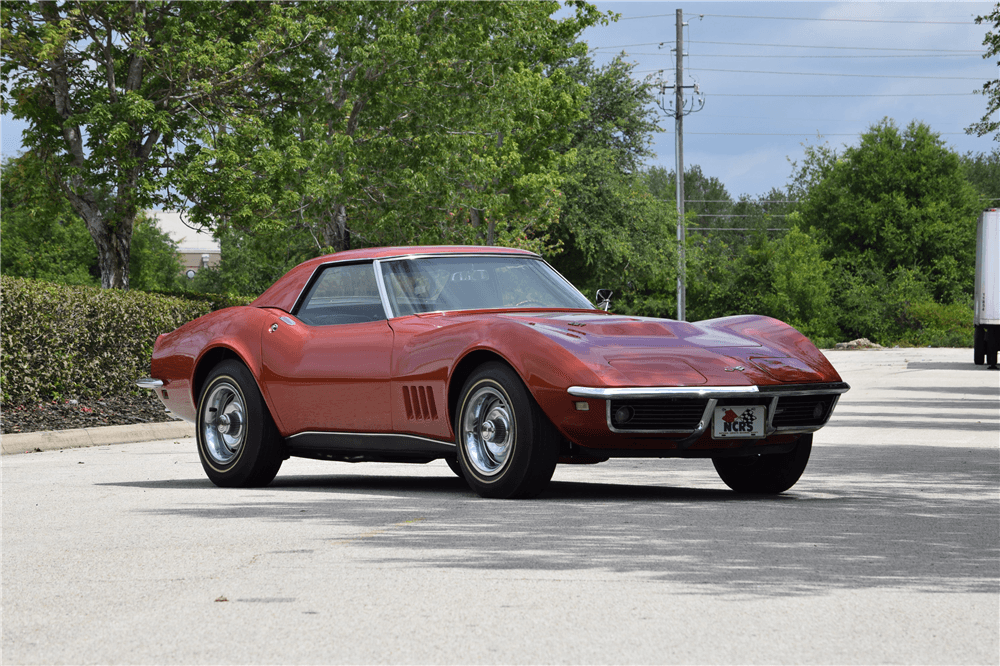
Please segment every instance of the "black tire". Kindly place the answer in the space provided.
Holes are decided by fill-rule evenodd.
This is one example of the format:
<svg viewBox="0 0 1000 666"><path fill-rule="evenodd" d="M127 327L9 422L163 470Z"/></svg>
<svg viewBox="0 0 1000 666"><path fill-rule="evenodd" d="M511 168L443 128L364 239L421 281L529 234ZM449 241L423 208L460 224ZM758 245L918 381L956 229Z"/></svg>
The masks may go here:
<svg viewBox="0 0 1000 666"><path fill-rule="evenodd" d="M974 365L984 365L986 358L986 350L985 327L977 326L974 329Z"/></svg>
<svg viewBox="0 0 1000 666"><path fill-rule="evenodd" d="M460 465L456 457L446 457L445 460L448 466L454 474L460 478L464 479L464 474Z"/></svg>
<svg viewBox="0 0 1000 666"><path fill-rule="evenodd" d="M738 493L753 494L777 494L786 491L798 481L808 462L811 451L812 434L801 437L793 450L787 453L779 454L713 458L713 462L717 472L725 484Z"/></svg>
<svg viewBox="0 0 1000 666"><path fill-rule="evenodd" d="M215 485L222 487L264 487L273 480L284 459L283 442L253 376L241 362L229 359L216 366L209 375L199 397L196 421L196 433L199 455L206 474Z"/></svg>
<svg viewBox="0 0 1000 666"><path fill-rule="evenodd" d="M485 498L527 498L537 496L550 481L558 459L558 440L555 429L538 406L519 377L510 367L498 362L490 362L479 367L467 380L461 394L454 423L459 464L464 477L474 491Z"/></svg>
<svg viewBox="0 0 1000 666"><path fill-rule="evenodd" d="M1000 326L991 326L983 327L984 332L985 354L985 362L989 369L997 369L998 355L1000 352Z"/></svg>

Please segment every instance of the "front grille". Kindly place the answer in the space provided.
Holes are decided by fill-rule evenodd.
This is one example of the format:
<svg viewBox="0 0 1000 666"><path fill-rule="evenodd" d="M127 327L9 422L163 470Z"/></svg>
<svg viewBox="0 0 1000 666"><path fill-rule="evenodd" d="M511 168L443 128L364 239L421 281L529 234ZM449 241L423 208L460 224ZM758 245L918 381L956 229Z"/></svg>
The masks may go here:
<svg viewBox="0 0 1000 666"><path fill-rule="evenodd" d="M616 430L627 431L653 431L690 432L696 429L703 415L707 400L698 398L678 398L674 399L614 399L610 401L611 424ZM618 418L619 411L625 408L629 418L625 420Z"/></svg>
<svg viewBox="0 0 1000 666"><path fill-rule="evenodd" d="M828 394L792 396L779 397L772 424L776 428L820 426L827 420L836 396Z"/></svg>

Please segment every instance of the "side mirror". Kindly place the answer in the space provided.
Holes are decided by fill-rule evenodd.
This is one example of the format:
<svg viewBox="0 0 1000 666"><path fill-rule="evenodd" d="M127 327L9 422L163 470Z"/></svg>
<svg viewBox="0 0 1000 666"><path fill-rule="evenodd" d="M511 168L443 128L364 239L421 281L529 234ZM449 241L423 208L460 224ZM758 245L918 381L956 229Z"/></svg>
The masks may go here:
<svg viewBox="0 0 1000 666"><path fill-rule="evenodd" d="M596 295L597 307L603 309L604 311L608 311L610 305L610 301L613 291L609 289L597 289Z"/></svg>

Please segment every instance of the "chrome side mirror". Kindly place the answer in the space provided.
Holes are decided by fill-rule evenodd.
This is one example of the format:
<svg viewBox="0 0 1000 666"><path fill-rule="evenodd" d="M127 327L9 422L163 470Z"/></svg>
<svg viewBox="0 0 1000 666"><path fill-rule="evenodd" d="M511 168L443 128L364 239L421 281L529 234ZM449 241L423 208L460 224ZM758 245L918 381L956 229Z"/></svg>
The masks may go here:
<svg viewBox="0 0 1000 666"><path fill-rule="evenodd" d="M613 291L609 289L597 289L596 295L597 307L605 311L609 311L611 295L613 295Z"/></svg>

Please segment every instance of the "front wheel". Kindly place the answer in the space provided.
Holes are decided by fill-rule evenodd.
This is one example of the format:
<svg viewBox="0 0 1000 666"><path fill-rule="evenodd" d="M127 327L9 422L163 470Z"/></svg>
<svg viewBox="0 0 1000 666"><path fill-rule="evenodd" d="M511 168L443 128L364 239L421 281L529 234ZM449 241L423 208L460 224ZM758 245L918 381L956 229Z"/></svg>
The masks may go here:
<svg viewBox="0 0 1000 666"><path fill-rule="evenodd" d="M801 436L793 450L786 453L718 458L713 458L713 463L722 481L733 490L739 493L754 494L777 494L786 491L796 483L806 467L811 452L812 434Z"/></svg>
<svg viewBox="0 0 1000 666"><path fill-rule="evenodd" d="M461 395L455 423L459 465L467 482L480 496L490 498L526 498L538 495L550 481L558 459L558 440L555 430L518 376L509 366L496 362L485 364L475 371L466 382Z"/></svg>
<svg viewBox="0 0 1000 666"><path fill-rule="evenodd" d="M462 470L461 466L458 461L457 457L446 457L445 460L449 468L455 475L464 480L464 474Z"/></svg>
<svg viewBox="0 0 1000 666"><path fill-rule="evenodd" d="M269 484L278 472L284 458L281 438L253 376L243 364L234 360L228 360L216 366L208 376L199 398L196 421L196 432L199 455L206 474L213 483L221 487L259 487Z"/></svg>

